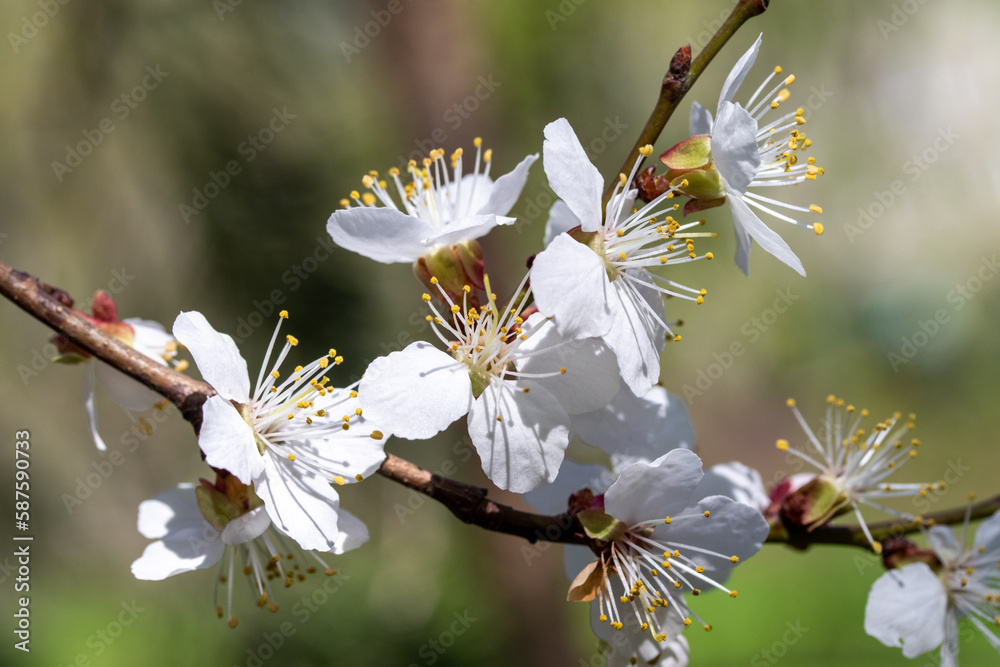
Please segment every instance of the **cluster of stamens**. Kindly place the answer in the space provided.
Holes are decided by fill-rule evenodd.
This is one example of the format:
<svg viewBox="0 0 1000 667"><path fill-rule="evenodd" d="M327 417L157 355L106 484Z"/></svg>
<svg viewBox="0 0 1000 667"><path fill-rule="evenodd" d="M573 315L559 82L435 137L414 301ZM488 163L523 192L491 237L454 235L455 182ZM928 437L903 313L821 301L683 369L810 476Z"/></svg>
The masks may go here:
<svg viewBox="0 0 1000 667"><path fill-rule="evenodd" d="M321 571L315 565L305 565L308 561L315 560L327 576L334 576L338 570L329 567L316 553L303 551L292 541L286 539L270 526L262 535L246 543L226 546L225 554L221 560L215 587L215 604L217 617L224 618L223 608L219 603L219 584L227 586L226 615L229 628L236 628L239 619L232 613L234 575L238 574L236 560L240 561L242 573L247 580L258 607L277 612L280 607L274 602L272 588L280 583L287 589L297 582L304 582L308 575Z"/></svg>
<svg viewBox="0 0 1000 667"><path fill-rule="evenodd" d="M708 290L692 288L654 274L652 282L637 277L628 269L644 269L681 264L704 259L711 260L715 257L710 251L700 255L696 253L694 239L700 237L718 238L718 233L687 231L705 224L704 220L683 224L670 215L681 206L671 201L675 198L675 192L689 185L685 179L640 208L633 208L628 216L623 217L627 196L628 184L633 182L644 158L653 154L652 145L640 147L640 154L629 175L620 174L607 207L607 218L602 229L605 261L610 280L624 279L634 284L654 289L666 297L676 297L702 304ZM667 330L670 339L679 340L680 336L673 334L668 323L663 321L662 312L650 308L642 301L646 314Z"/></svg>
<svg viewBox="0 0 1000 667"><path fill-rule="evenodd" d="M477 307L468 305L472 286L465 285L461 306L455 302L434 276L430 282L438 288L439 296L447 307L446 313L441 312L429 293L421 296L433 313L425 318L438 338L456 359L469 367L477 396L494 377L500 380L524 378L549 377L566 372L537 374L520 372L517 368L517 361L528 356L519 351L520 344L535 334L541 327L523 330L524 319L521 314L531 298L530 288L526 288L528 276L524 277L505 308L501 311L496 302L497 295L491 291L488 274L483 276L489 302ZM544 351L549 352L554 347L547 347Z"/></svg>
<svg viewBox="0 0 1000 667"><path fill-rule="evenodd" d="M468 210L475 198L481 179L473 178L463 181L463 149L457 149L446 159L446 152L440 148L435 148L419 164L415 159L408 162L407 171L411 178L410 182L403 182L399 168L388 169L388 180L380 177L378 171L371 171L361 179L366 192L351 191L349 198L341 199L341 207L349 208L353 206L374 207L379 203L383 206L395 209L429 222L438 227L474 212ZM492 161L492 149L482 150L482 139L478 137L473 141L476 148L475 164L471 175L488 178ZM390 180L400 198L399 205L388 190Z"/></svg>
<svg viewBox="0 0 1000 667"><path fill-rule="evenodd" d="M330 470L326 461L312 454L308 448L294 446L299 442L324 439L349 430L363 415L359 407L339 415L337 408L357 396L356 384L342 390L336 390L324 374L331 364L335 366L343 363L343 358L332 347L328 353L305 366L296 366L292 374L282 381L279 368L293 347L297 346L298 340L289 334L270 372L266 371L283 320L288 318L288 311L281 311L278 323L270 341L250 405L241 407L241 412L254 429L258 448L263 455L269 448L283 458L339 485L347 483L344 477ZM378 430L364 436L381 441L383 435Z"/></svg>
<svg viewBox="0 0 1000 667"><path fill-rule="evenodd" d="M870 431L860 428L862 421L870 415L867 409L859 409L830 394L827 398L827 410L820 439L809 427L793 399L786 401L806 435L815 455L790 447L788 440L779 439L776 444L777 448L804 460L820 470L820 477L836 486L846 503L852 507L866 537L876 552L881 553L881 544L874 540L861 514L859 504L867 505L910 521L922 521L919 517L887 507L873 499L894 498L909 496L927 496L928 492L943 491L946 483L891 483L883 481L916 456L920 441L906 436L915 428L915 415L910 413L904 423L900 412L876 424Z"/></svg>
<svg viewBox="0 0 1000 667"><path fill-rule="evenodd" d="M808 180L814 180L824 173L824 169L816 165L815 157L808 157L804 163L800 163L799 154L812 146L812 142L800 128L806 123L805 110L801 107L783 115L765 125L761 125L762 118L769 112L776 109L791 96L787 87L795 81L794 75L787 76L768 92L762 95L764 89L776 75L780 75L783 69L779 66L762 82L745 106L758 125L757 138L761 160L761 166L748 188L796 184ZM743 197L747 204L781 220L813 230L819 236L825 231L822 223L806 223L774 210L776 206L793 211L821 214L823 209L815 204L805 207L790 204L747 191Z"/></svg>
<svg viewBox="0 0 1000 667"><path fill-rule="evenodd" d="M693 623L691 615L709 632L713 627L685 606L680 595L686 591L697 597L703 590L698 585L706 585L725 591L733 598L737 597L737 591L729 589L706 575L705 568L687 555L694 552L700 557L718 558L734 564L739 562L738 556L729 556L696 546L676 543L654 537L654 526L687 521L704 521L710 518L710 512L706 511L639 523L630 527L622 536L607 544L599 556L599 564L604 574L602 589L598 592L601 622L609 622L614 629L622 630L625 614L633 614L643 632L649 631L655 641L662 642L671 639L662 630L663 622L655 615L658 609L666 609L681 616L684 625L689 627Z"/></svg>

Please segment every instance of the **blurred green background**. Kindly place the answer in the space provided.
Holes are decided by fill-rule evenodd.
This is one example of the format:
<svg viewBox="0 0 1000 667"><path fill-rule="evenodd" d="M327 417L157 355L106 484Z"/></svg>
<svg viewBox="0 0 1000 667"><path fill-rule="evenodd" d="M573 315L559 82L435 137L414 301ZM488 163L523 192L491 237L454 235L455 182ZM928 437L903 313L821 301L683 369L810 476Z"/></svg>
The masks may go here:
<svg viewBox="0 0 1000 667"><path fill-rule="evenodd" d="M346 356L340 381L354 380L370 360L419 338L420 288L406 265L380 266L343 250L326 256L325 219L367 171L399 165L430 138L450 151L481 135L494 150L495 176L541 148L543 125L567 116L604 174L615 174L646 118L672 52L689 41L697 52L734 3L730 0L638 2L419 2L339 2L265 1L163 2L19 0L2 3L0 22L7 36L0 60L0 258L88 301L96 289L114 290L121 314L171 322L180 310L200 309L223 332L269 313L277 290L307 356L333 344ZM760 469L766 480L794 471L773 447L776 438L802 439L784 400L793 395L811 420L819 419L829 392L881 414L916 411L922 454L899 478L938 480L951 468L963 471L937 506L963 505L969 492L996 493L1000 295L991 262L1000 242L996 110L1000 104L1000 5L990 0L807 2L776 1L737 35L693 90L655 148L662 151L685 136L690 98L714 110L720 85L736 59L762 30L765 44L747 88L777 63L797 75L791 102L809 108L808 132L826 176L813 185L777 193L780 198L823 205L824 237L768 220L801 257L810 275L805 280L757 248L749 281L731 263L733 244L726 210L706 216L723 238L710 244L718 259L677 272L681 281L709 289L705 305L668 304L685 338L664 353L662 381L673 392L686 394L706 465L737 458ZM32 430L32 653L12 649L10 546L0 550L4 664L85 665L588 665L595 648L584 607L567 604L559 546L527 562L521 541L460 524L443 508L381 478L343 491L343 505L366 520L373 538L365 547L335 560L348 579L309 614L295 613L322 581L280 592L276 616L257 610L240 589L239 627L231 631L213 615L211 572L188 573L163 583L134 581L127 568L148 542L134 530L140 501L205 473L190 429L174 411L135 452L119 442L131 423L106 395L99 395L104 437L124 461L71 512L64 501L103 459L89 442L81 397L82 369L44 364L48 329L3 301L0 355L0 476L13 480L13 431ZM912 662L863 633L864 600L881 567L861 551L830 547L799 553L769 545L733 577L739 601L709 594L695 608L716 630L689 633L694 665L937 665L934 655ZM494 231L485 243L494 283L512 289L528 255L539 250L550 197L539 161L514 212L526 224ZM457 464L459 480L486 484L474 454L456 430L429 442L392 441L388 449L434 470ZM195 215L181 211L232 160L240 170ZM996 664L997 655L980 636L962 642L962 664ZM272 316L242 344L253 369L267 344ZM70 172L52 166L84 140L97 144ZM249 143L279 112L285 125L267 145ZM119 634L115 624L124 603L143 609ZM907 341L917 344L907 363L891 363ZM771 310L779 291L793 302L783 315ZM744 353L725 357L735 341Z"/></svg>

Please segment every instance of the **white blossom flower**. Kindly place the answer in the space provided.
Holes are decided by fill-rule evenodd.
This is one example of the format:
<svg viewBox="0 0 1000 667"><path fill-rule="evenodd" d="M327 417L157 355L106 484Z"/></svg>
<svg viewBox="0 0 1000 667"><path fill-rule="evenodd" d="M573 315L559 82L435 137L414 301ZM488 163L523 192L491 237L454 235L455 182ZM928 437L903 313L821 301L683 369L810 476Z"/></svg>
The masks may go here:
<svg viewBox="0 0 1000 667"><path fill-rule="evenodd" d="M804 163L799 162L799 153L809 147L812 143L799 128L805 123L802 107L764 123L764 117L789 98L786 87L794 81L794 75L785 76L774 88L765 90L772 79L783 71L778 66L756 90L744 106L731 100L756 60L761 43L760 37L740 59L723 84L714 124L710 113L696 102L691 107L691 131L693 135L711 135L711 157L724 185L725 197L729 203L737 241L736 264L748 275L752 238L765 250L804 276L805 272L799 259L780 236L764 224L752 208L781 220L812 229L818 235L823 233L823 224L799 222L792 214L822 213L822 209L815 205L805 207L789 204L749 191L749 189L791 185L814 179L824 172L811 157ZM776 208L792 211L791 215L779 212Z"/></svg>
<svg viewBox="0 0 1000 667"><path fill-rule="evenodd" d="M827 412L818 437L807 424L792 398L787 401L809 442L805 450L792 448L787 440L779 439L776 447L804 460L819 471L809 483L801 484L801 479L795 480L800 486L796 492L808 498L801 524L813 528L824 524L848 508L853 510L867 539L876 553L881 553L882 545L874 540L861 513L860 506L865 505L911 520L916 519L912 515L884 506L875 499L925 495L936 488L944 489L944 484L890 483L885 481L910 459L916 457L920 440L906 437L915 426L915 415L910 414L904 425L900 412L874 425L870 433L860 428L862 421L870 415L867 409L859 410L830 394L827 398Z"/></svg>
<svg viewBox="0 0 1000 667"><path fill-rule="evenodd" d="M98 450L106 452L107 446L99 433L95 391L95 386L100 385L125 412L132 421L148 435L152 433L152 426L142 417L136 418L135 412L165 409L170 403L160 395L124 373L87 353L60 336L55 336L54 341L59 354L53 361L70 364L83 363L87 365L84 383L84 403L91 435ZM187 360L174 360L177 350L176 342L158 322L136 318L118 320L117 307L112 298L103 291L97 291L92 302L92 315L78 313L106 333L113 336L142 354L162 365L172 365L179 371L186 370Z"/></svg>
<svg viewBox="0 0 1000 667"><path fill-rule="evenodd" d="M943 526L933 526L925 532L941 566L933 568L925 562L912 562L899 569L886 572L872 586L867 603L865 617L865 631L888 646L902 647L903 655L911 659L940 646L940 664L944 667L956 667L959 649L958 619L964 618L981 631L993 648L1000 651L1000 637L996 636L1000 622L1000 511L984 521L977 531L972 547L965 546L970 516L967 512L960 542L951 529Z"/></svg>
<svg viewBox="0 0 1000 667"><path fill-rule="evenodd" d="M378 172L371 172L363 178L366 193L354 192L340 203L345 209L333 212L326 227L335 243L346 249L383 263L411 262L439 247L482 237L497 225L509 225L516 219L507 215L523 189L530 166L538 158L537 154L527 156L510 172L493 181L489 174L492 163L492 149L483 150L481 138L475 138L476 158L472 172L463 175L463 151L459 148L450 157L450 169L442 149L433 149L421 167L411 160L408 167L411 183L402 182L398 168L389 169L389 179L396 190L398 201L389 193L387 181L379 178Z"/></svg>
<svg viewBox="0 0 1000 667"><path fill-rule="evenodd" d="M612 354L597 340L567 340L558 333L550 320L537 312L524 321L520 315L531 296L524 279L505 309L499 309L486 277L488 304L476 308L453 302L445 290L439 291L448 308L446 315L438 310L429 293L422 296L434 314L426 317L447 352L425 342L417 342L372 362L360 383L363 410L392 435L410 439L428 439L467 413L468 431L488 477L501 488L523 493L555 478L567 447L569 415L593 410L609 402L618 388L617 370Z"/></svg>
<svg viewBox="0 0 1000 667"><path fill-rule="evenodd" d="M173 327L174 335L191 353L204 379L218 392L204 403L199 443L209 465L232 472L243 484L253 483L272 521L280 530L294 539L305 549L328 551L336 544L340 534L338 527L339 496L330 484L354 483L374 473L385 458L383 435L362 413L353 387L337 389L327 385L326 369L343 361L333 350L304 367L297 367L284 379L278 369L297 340L289 335L273 366L268 365L286 312L282 310L252 394L247 365L231 337L215 331L200 312L180 313Z"/></svg>
<svg viewBox="0 0 1000 667"><path fill-rule="evenodd" d="M651 463L639 462L625 468L603 496L603 509L597 495L594 508L576 515L591 537L606 543L597 560L584 549L567 550L567 572L574 577L568 598L573 601L590 601L598 620L595 631L604 640L615 631L623 632L625 619L635 617L644 636L662 644L677 635L671 628L691 625L693 615L708 631L712 627L688 609L681 593L700 595L702 586L717 588L736 598L736 592L722 585L735 565L758 552L768 533L767 523L757 510L720 495L700 496L698 487L703 477L700 458L688 450L674 449ZM632 655L640 652L640 645L633 645Z"/></svg>
<svg viewBox="0 0 1000 667"><path fill-rule="evenodd" d="M259 499L244 486L218 483L214 486L203 480L201 485L182 484L140 504L137 529L144 536L153 540L130 568L136 579L158 581L185 572L208 568L218 563L218 578L215 588L215 605L218 616L223 618L223 609L219 602L219 583L226 584L226 617L230 626L236 628L237 618L232 611L233 589L238 567L258 596L256 605L278 611L272 588L279 583L286 588L316 572L316 562L329 577L337 573L317 554L301 550L273 525ZM330 551L338 553L358 547L368 539L367 530L362 522L342 510L339 519L339 533Z"/></svg>
<svg viewBox="0 0 1000 667"><path fill-rule="evenodd" d="M621 175L605 211L601 204L604 181L589 159L567 119L559 119L547 125L544 132L543 162L550 185L564 204L554 204L549 225L550 244L535 258L531 271L531 281L539 311L554 318L555 326L569 337L600 337L616 355L622 379L636 395L646 394L659 378L659 356L668 333L675 339L664 317L663 296L673 296L701 303L706 293L655 275L646 268L670 266L704 258L711 259L713 254L695 255L693 237L710 235L686 231L702 223L680 225L668 214L675 210L673 189L633 212L635 193L624 186L634 177L642 158L652 154L652 146L645 147L628 177Z"/></svg>

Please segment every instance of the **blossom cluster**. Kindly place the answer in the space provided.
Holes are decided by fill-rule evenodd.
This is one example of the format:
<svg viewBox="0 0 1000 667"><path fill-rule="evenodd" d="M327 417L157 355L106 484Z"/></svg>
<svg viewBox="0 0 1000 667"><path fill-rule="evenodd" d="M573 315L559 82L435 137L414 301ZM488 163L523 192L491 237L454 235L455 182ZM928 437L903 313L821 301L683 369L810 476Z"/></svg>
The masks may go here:
<svg viewBox="0 0 1000 667"><path fill-rule="evenodd" d="M727 205L734 229L737 267L748 276L753 243L804 276L800 258L758 215L823 234L819 205L800 206L762 195L760 189L812 182L825 171L809 156L803 109L785 110L795 78L776 67L743 102L736 101L761 47L759 38L728 74L714 115L696 103L691 109L690 137L660 153L661 172L642 166L655 150L646 144L627 172L606 177L592 164L568 119L558 118L542 129L541 158L545 179L558 198L550 209L543 240L521 278L504 289L490 278L480 238L517 220L510 214L539 155L526 155L510 172L492 179L493 153L477 137L474 157L438 149L401 170L369 171L327 222L328 235L342 248L381 263L409 263L424 286L420 299L432 338L371 361L360 381L339 387L334 373L344 358L334 347L303 366L286 363L299 345L281 310L259 369L254 375L234 340L196 311L179 313L169 334L155 323L119 319L110 298L97 297L90 321L155 360L185 370L176 353L183 347L214 392L202 405L198 442L213 478L178 485L139 506L138 529L151 543L131 568L137 578L153 581L218 564L215 607L234 628L233 581L242 572L261 607L277 610L276 592L320 571L335 575L326 559L364 545L369 533L363 522L341 506L340 487L361 482L381 470L390 438L427 441L462 419L486 477L498 488L521 494L540 511L569 517L583 545L564 549L569 601L590 603L593 631L609 651L609 664L686 665L691 651L683 631L693 624L712 630L693 599L707 592L738 598L727 582L735 566L755 555L774 530L803 536L846 514L856 518L867 543L895 566L872 589L865 622L867 632L911 657L942 645L942 665L957 660L957 618L966 617L1000 649L989 623L1000 625L997 562L1000 558L998 516L983 523L970 550L943 527L924 527L933 551L885 543L861 512L872 508L922 526L924 520L882 504L885 499L923 495L944 485L888 481L917 451L913 415L895 414L868 428L869 413L830 395L821 428L812 430L793 400L787 402L806 435L802 447L781 438L776 447L816 468L765 490L759 473L736 462L703 469L685 406L659 384L665 343L681 341L675 317L709 298L706 289L690 285L681 265L715 259L710 243L721 235L693 214ZM96 378L130 411L163 406L158 396L96 360L88 367L88 410L93 438L101 450L91 387ZM89 355L66 344L61 361L92 361Z"/></svg>

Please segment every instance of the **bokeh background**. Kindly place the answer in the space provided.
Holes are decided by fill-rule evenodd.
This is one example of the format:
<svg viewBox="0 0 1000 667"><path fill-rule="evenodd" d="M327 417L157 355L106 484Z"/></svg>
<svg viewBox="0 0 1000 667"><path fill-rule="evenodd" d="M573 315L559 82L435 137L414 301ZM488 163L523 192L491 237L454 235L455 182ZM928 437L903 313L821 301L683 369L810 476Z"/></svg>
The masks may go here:
<svg viewBox="0 0 1000 667"><path fill-rule="evenodd" d="M541 148L543 125L567 116L604 174L615 174L645 120L672 52L686 42L699 51L733 1L384 2L241 1L166 2L15 0L0 6L5 45L0 46L0 259L67 290L85 304L97 288L112 291L122 313L171 323L179 310L199 309L221 330L239 334L252 368L268 342L276 293L307 353L334 345L346 356L340 380L355 379L371 359L418 339L421 289L406 265L381 266L345 251L328 252L324 221L367 170L397 166L422 147L469 148L475 135L494 148L496 175ZM1000 104L1000 6L991 0L806 2L776 1L737 35L698 83L656 146L659 152L684 137L690 99L712 108L731 65L762 30L766 39L751 83L777 63L797 75L792 101L809 109L807 129L825 178L779 196L824 206L825 236L773 222L808 267L805 280L757 248L748 280L733 266L730 224L724 209L705 216L723 236L711 246L719 261L696 263L678 277L710 291L704 306L669 303L672 315L684 319L683 342L668 346L663 358L662 384L687 398L705 465L739 458L772 479L796 470L773 449L775 438L802 439L784 400L792 395L814 420L832 392L876 413L916 412L922 454L900 475L916 481L955 480L934 507L962 505L969 493L996 494L1000 299L994 259L1000 243L996 111ZM205 473L190 429L174 411L133 451L121 441L131 423L106 395L99 395L103 434L122 462L93 489L85 480L105 460L89 442L81 397L82 369L45 363L48 330L7 302L0 303L0 480L11 489L14 430L30 428L32 446L32 652L14 651L8 610L14 595L10 545L0 549L4 664L85 665L597 665L585 607L566 603L560 546L525 557L524 542L460 524L443 508L381 478L343 491L343 504L369 523L371 543L336 560L346 579L336 592L310 599L320 581L280 592L278 614L258 611L243 590L236 631L213 616L211 572L186 573L165 583L136 582L127 569L148 542L134 530L138 502ZM770 545L733 576L740 599L707 594L696 607L716 630L689 633L694 665L937 665L933 655L912 663L862 632L868 587L882 571L877 559L847 548L821 547L802 553ZM494 283L513 288L528 255L538 251L551 198L539 162L514 212L524 224L494 231L485 243ZM456 465L458 479L486 484L474 454L457 430L429 442L392 441L388 449L436 471ZM182 211L231 160L240 168L196 215ZM998 657L982 637L965 633L962 664L994 664ZM70 172L52 166L83 140L96 144ZM257 149L249 143L278 113L283 130ZM114 626L124 605L142 609L127 628ZM772 309L781 292L792 303L781 315ZM744 353L725 356L737 341Z"/></svg>

